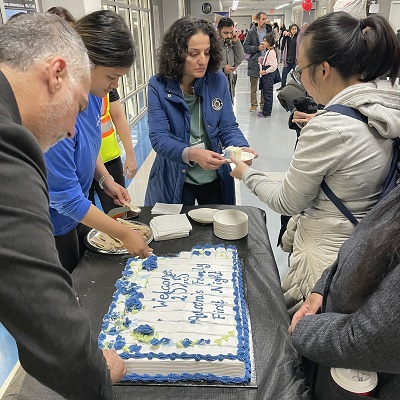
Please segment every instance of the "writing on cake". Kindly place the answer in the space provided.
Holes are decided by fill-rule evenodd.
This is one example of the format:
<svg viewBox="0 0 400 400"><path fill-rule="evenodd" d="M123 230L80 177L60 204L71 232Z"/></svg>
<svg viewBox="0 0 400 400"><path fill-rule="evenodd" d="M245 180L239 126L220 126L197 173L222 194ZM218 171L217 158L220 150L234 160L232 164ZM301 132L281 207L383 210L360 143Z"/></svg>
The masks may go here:
<svg viewBox="0 0 400 400"><path fill-rule="evenodd" d="M128 260L121 279L116 282L116 289L109 311L104 317L99 343L100 348L114 348L127 363L128 374L123 380L140 381L178 381L197 380L216 381L226 383L240 383L249 382L251 373L248 323L243 293L241 267L236 248L232 245L226 248L222 245L214 246L194 246L191 252L181 252L177 257L160 257L152 256L145 260L134 258Z"/></svg>

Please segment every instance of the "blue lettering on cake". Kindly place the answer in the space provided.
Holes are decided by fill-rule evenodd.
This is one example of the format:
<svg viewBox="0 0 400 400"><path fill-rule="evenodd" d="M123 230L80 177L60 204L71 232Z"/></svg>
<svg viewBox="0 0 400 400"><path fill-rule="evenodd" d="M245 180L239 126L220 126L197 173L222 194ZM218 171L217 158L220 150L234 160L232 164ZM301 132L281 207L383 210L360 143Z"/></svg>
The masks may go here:
<svg viewBox="0 0 400 400"><path fill-rule="evenodd" d="M212 314L212 318L215 319L225 319L225 316L222 315L225 313L224 306L225 308L225 302L222 300L218 301L213 301L210 303L214 304L215 308L214 312Z"/></svg>

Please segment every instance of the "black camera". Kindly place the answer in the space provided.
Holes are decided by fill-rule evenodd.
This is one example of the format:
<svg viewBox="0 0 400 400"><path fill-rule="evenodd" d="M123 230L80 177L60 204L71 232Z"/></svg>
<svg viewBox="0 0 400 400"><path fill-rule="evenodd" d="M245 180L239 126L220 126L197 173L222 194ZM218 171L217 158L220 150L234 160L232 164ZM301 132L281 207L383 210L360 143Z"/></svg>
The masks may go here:
<svg viewBox="0 0 400 400"><path fill-rule="evenodd" d="M318 105L314 101L312 97L307 96L305 97L300 97L293 100L293 104L297 111L303 112L308 114L312 114L316 113L318 109Z"/></svg>

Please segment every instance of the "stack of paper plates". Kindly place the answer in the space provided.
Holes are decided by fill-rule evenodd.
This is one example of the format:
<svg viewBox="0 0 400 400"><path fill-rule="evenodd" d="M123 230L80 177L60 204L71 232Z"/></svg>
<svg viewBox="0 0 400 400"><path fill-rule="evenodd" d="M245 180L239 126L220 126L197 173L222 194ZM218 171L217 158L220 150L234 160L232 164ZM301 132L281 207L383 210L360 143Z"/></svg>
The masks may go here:
<svg viewBox="0 0 400 400"><path fill-rule="evenodd" d="M213 219L213 224L214 234L221 239L232 240L240 239L244 237L248 234L248 218L247 214L241 211L232 209L227 209L215 213Z"/></svg>

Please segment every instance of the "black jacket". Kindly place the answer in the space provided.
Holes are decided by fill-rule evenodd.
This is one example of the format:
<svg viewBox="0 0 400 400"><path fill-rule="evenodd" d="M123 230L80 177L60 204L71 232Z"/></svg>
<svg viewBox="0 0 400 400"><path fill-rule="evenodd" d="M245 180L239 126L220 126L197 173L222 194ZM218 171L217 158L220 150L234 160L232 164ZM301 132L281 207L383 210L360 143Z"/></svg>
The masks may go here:
<svg viewBox="0 0 400 400"><path fill-rule="evenodd" d="M91 330L89 321L79 306L73 290L71 278L67 271L61 267L53 236L53 229L49 216L49 200L46 179L46 170L42 151L34 135L22 126L18 106L11 87L0 70L0 186L0 218L2 225L0 232L0 320L16 341L21 365L31 375L43 384L69 399L112 399L112 385L105 360L97 344L97 339Z"/></svg>

